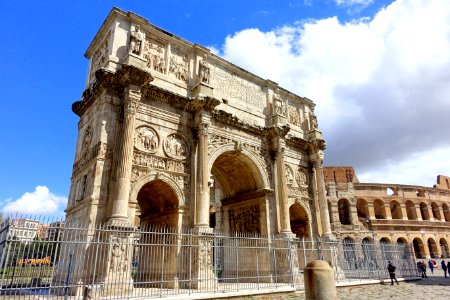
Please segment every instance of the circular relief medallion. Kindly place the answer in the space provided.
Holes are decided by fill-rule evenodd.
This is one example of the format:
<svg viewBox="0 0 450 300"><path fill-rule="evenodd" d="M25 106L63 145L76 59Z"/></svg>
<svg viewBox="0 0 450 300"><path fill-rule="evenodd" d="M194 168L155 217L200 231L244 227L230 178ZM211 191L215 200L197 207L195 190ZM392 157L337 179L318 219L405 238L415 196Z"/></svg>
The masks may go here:
<svg viewBox="0 0 450 300"><path fill-rule="evenodd" d="M143 127L139 127L136 131L135 138L135 147L139 150L147 152L155 153L157 150L159 143L159 139L157 134L155 130L152 128L145 126L141 126Z"/></svg>
<svg viewBox="0 0 450 300"><path fill-rule="evenodd" d="M189 145L185 138L178 134L174 133L168 135L163 145L164 150L167 156L177 159L185 159L189 154Z"/></svg>
<svg viewBox="0 0 450 300"><path fill-rule="evenodd" d="M301 186L307 186L308 184L308 179L306 174L303 170L299 170L296 175L296 180L298 185Z"/></svg>

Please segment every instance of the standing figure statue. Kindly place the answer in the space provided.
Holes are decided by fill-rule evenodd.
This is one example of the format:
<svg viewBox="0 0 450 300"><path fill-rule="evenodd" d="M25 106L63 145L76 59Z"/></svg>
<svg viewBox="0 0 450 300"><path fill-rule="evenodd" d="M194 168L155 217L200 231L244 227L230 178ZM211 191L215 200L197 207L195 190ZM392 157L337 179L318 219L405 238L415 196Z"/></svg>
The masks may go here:
<svg viewBox="0 0 450 300"><path fill-rule="evenodd" d="M132 53L140 56L141 54L142 49L143 35L141 31L140 30L140 26L138 25L136 25L134 29L134 31L130 31L129 51L129 53Z"/></svg>
<svg viewBox="0 0 450 300"><path fill-rule="evenodd" d="M205 56L199 63L199 74L200 82L204 83L209 84L210 78L210 70L209 65L207 61L207 56Z"/></svg>

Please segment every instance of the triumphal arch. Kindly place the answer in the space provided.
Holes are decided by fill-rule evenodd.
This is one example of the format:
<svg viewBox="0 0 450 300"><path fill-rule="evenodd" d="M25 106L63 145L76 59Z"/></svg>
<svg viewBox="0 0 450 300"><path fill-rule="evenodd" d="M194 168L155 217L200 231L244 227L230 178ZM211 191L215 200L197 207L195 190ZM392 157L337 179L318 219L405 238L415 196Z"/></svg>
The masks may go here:
<svg viewBox="0 0 450 300"><path fill-rule="evenodd" d="M270 80L261 78L219 57L203 46L191 43L151 24L145 19L133 13L113 8L84 55L90 60L86 88L80 101L73 103L72 111L79 116L78 135L66 221L83 220L91 224L122 222L162 225L180 228L214 228L225 233L250 232L268 236L275 234L292 234L303 236L331 235L322 169L323 152L325 145L314 114L314 103L310 100L296 95Z"/></svg>

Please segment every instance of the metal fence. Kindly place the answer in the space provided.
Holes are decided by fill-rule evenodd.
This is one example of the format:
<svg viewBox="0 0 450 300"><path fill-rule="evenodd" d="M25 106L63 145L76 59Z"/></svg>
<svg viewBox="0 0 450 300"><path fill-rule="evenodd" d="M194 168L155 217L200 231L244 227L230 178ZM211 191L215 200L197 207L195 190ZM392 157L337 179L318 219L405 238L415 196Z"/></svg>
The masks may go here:
<svg viewBox="0 0 450 300"><path fill-rule="evenodd" d="M7 219L0 228L0 279L2 295L39 297L50 296L85 298L155 298L173 295L190 295L194 293L219 293L251 290L289 288L294 289L303 289L303 270L310 261L319 259L328 261L334 269L337 282L371 279L380 280L388 278L387 260L391 260L397 267L399 277L413 277L418 276L411 245L391 245L375 243L355 243L351 241L326 241L275 236L263 237L256 234L237 233L231 236L211 230L177 229L160 226L147 226L135 227L124 224L106 224L90 227L75 223L53 222L36 226L34 218Z"/></svg>

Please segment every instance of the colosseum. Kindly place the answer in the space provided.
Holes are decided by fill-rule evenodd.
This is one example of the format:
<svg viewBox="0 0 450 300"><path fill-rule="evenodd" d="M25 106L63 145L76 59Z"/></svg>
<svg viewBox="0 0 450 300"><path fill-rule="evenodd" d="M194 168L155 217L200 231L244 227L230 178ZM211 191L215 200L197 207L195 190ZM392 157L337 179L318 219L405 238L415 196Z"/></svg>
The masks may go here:
<svg viewBox="0 0 450 300"><path fill-rule="evenodd" d="M396 243L401 244L412 244L417 258L429 258L450 257L449 245L450 241L450 178L442 175L437 176L437 183L432 187L399 184L381 183L360 183L352 167L324 167L324 174L331 227L334 234L341 240L360 242L369 242L374 240L386 244Z"/></svg>

